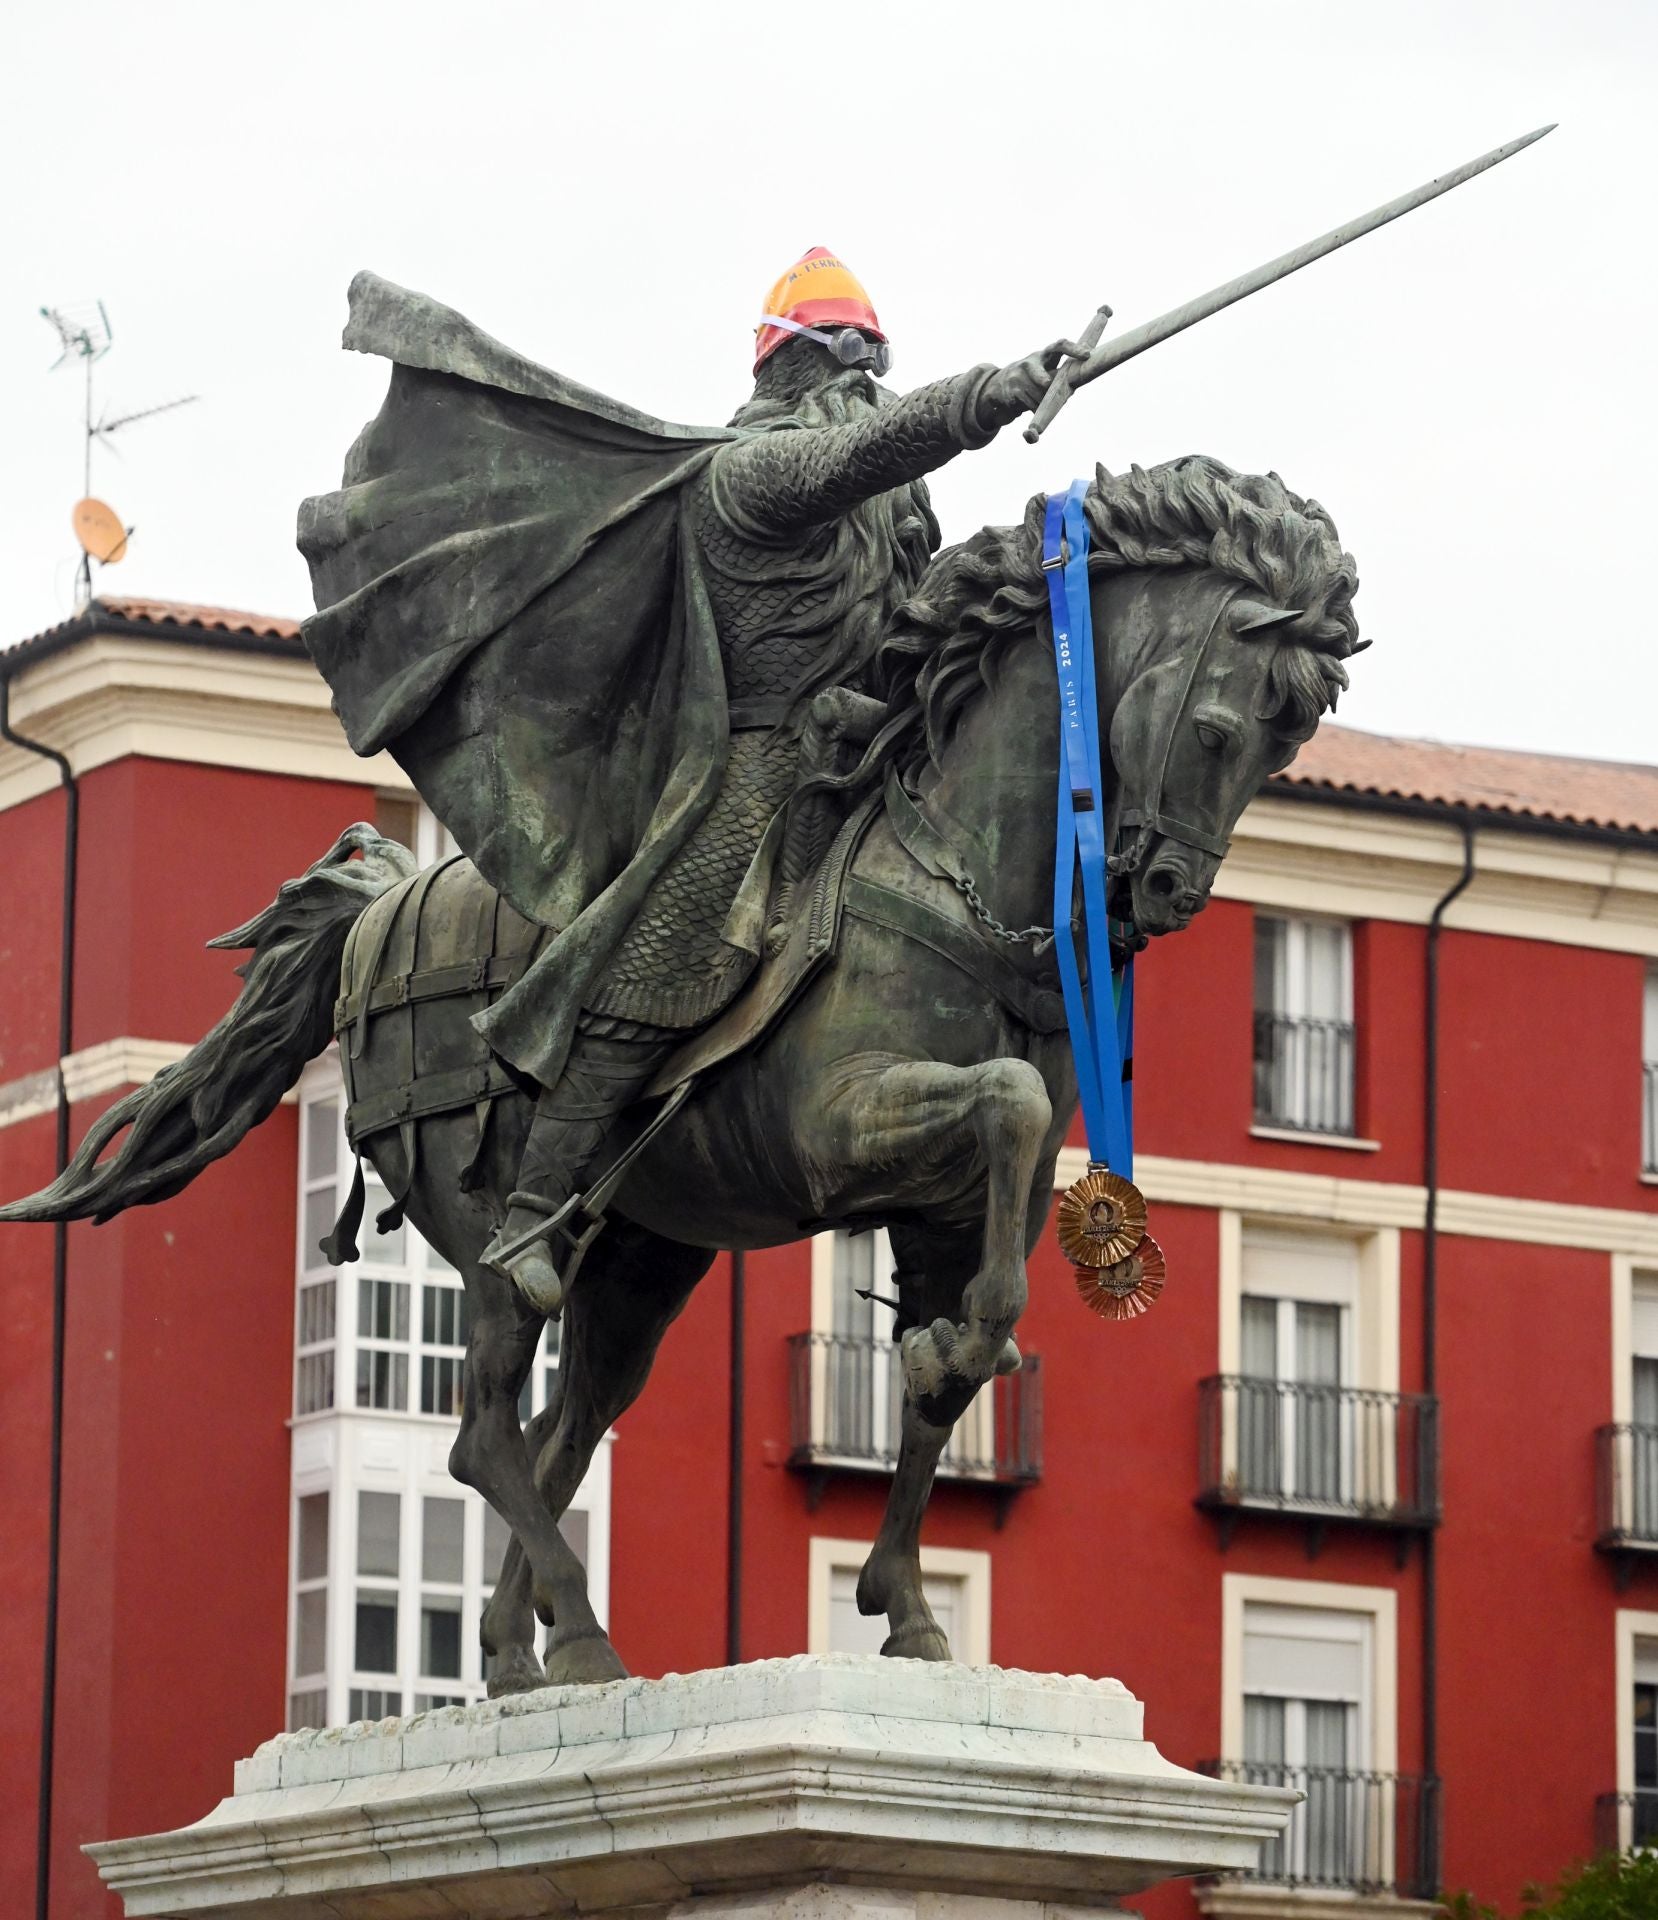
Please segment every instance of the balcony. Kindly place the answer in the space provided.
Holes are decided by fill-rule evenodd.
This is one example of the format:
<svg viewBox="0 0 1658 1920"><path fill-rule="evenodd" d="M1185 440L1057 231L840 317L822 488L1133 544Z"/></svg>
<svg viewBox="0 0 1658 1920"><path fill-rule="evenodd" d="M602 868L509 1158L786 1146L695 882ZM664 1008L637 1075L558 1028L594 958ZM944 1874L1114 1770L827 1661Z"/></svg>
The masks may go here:
<svg viewBox="0 0 1658 1920"><path fill-rule="evenodd" d="M1202 1762L1199 1770L1226 1781L1296 1788L1305 1795L1281 1837L1263 1845L1260 1868L1240 1878L1256 1883L1336 1889L1355 1894L1389 1894L1410 1899L1431 1899L1438 1895L1439 1782L1433 1778L1258 1762Z"/></svg>
<svg viewBox="0 0 1658 1920"><path fill-rule="evenodd" d="M1595 1845L1597 1853L1625 1852L1658 1844L1658 1788L1648 1787L1627 1792L1602 1794L1595 1802Z"/></svg>
<svg viewBox="0 0 1658 1920"><path fill-rule="evenodd" d="M1254 1105L1256 1125L1313 1134L1353 1137L1355 1130L1354 1072L1355 1028L1351 1022L1256 1011L1254 1018Z"/></svg>
<svg viewBox="0 0 1658 1920"><path fill-rule="evenodd" d="M1196 1505L1221 1517L1223 1547L1238 1513L1259 1513L1297 1518L1309 1527L1309 1553L1316 1553L1330 1523L1399 1529L1402 1551L1410 1531L1436 1526L1439 1520L1438 1401L1430 1397L1227 1374L1200 1381L1200 1488Z"/></svg>
<svg viewBox="0 0 1658 1920"><path fill-rule="evenodd" d="M902 1372L898 1349L889 1339L803 1332L790 1338L791 1398L791 1467L807 1476L809 1505L815 1509L829 1478L839 1475L890 1475L896 1467L901 1430ZM984 1485L998 1494L998 1523L1010 1498L1041 1475L1042 1383L1040 1355L1025 1354L1021 1370L995 1378L983 1388L956 1427L938 1467L939 1480Z"/></svg>
<svg viewBox="0 0 1658 1920"><path fill-rule="evenodd" d="M1636 1558L1658 1552L1658 1425L1620 1423L1603 1426L1596 1431L1597 1479L1597 1549L1619 1557L1619 1587L1626 1585Z"/></svg>
<svg viewBox="0 0 1658 1920"><path fill-rule="evenodd" d="M1642 1172L1644 1176L1658 1177L1658 1061L1646 1061L1642 1070Z"/></svg>

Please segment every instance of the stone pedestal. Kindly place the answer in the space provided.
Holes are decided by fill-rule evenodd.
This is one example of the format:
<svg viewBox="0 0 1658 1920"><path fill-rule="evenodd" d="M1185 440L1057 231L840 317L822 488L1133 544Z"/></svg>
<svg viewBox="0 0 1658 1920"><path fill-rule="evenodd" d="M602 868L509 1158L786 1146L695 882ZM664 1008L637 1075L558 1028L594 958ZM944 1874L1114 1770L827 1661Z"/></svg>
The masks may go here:
<svg viewBox="0 0 1658 1920"><path fill-rule="evenodd" d="M705 1920L771 1915L806 1920L1014 1920L1011 1908L1100 1907L1172 1876L1254 1868L1260 1844L1283 1829L1295 1793L1216 1781L1169 1764L1142 1737L1142 1706L1116 1681L850 1656L804 1656L657 1680L546 1690L476 1706L275 1738L236 1768L235 1791L201 1822L174 1833L105 1842L87 1848L130 1916L234 1915L239 1920L490 1920L642 1908Z"/></svg>

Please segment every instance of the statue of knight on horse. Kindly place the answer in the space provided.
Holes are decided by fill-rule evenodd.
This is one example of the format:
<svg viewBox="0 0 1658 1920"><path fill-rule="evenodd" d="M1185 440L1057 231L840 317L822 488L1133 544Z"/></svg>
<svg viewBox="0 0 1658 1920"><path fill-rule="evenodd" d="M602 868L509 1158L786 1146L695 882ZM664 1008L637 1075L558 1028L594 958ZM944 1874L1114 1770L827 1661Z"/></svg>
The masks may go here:
<svg viewBox="0 0 1658 1920"><path fill-rule="evenodd" d="M1065 354L1062 344L1001 370L986 365L895 399L876 384L891 354L868 294L841 261L819 246L793 265L768 294L756 334L753 393L725 432L669 428L518 360L455 315L364 274L354 285L346 344L393 360L389 402L353 451L342 492L304 505L300 530L319 605L305 635L358 751L391 747L464 849L515 906L552 933L522 977L473 1021L494 1053L540 1089L506 1220L483 1257L554 1315L580 1261L585 1222L570 1206L621 1116L684 1037L730 1005L755 968L784 828L773 829L826 730L841 730L895 609L915 590L939 540L922 477L1036 406Z"/></svg>
<svg viewBox="0 0 1658 1920"><path fill-rule="evenodd" d="M1094 479L941 553L923 477L1034 409L1033 437L1077 385L1507 155L1519 142L1130 334L1054 346L894 397L879 385L890 350L868 296L835 256L814 248L771 289L757 328L754 393L725 430L655 421L517 356L448 309L366 274L353 283L346 344L392 361L387 401L349 453L342 487L300 511L318 607L304 634L354 748L392 751L463 852L418 874L406 850L357 825L248 924L212 944L250 950L236 1004L190 1054L97 1119L60 1179L0 1219L99 1218L172 1195L270 1113L310 1059L338 1037L350 1139L408 1218L462 1275L470 1308L462 1419L449 1464L507 1521L513 1540L481 1627L492 1693L623 1674L558 1522L605 1431L643 1389L660 1338L721 1249L772 1246L824 1228L890 1230L904 1389L899 1455L885 1518L858 1585L859 1609L888 1616L887 1654L951 1658L922 1590L918 1536L935 1469L956 1422L992 1375L1016 1366L1027 1269L1080 1085L1092 1151L1103 1070L1081 1040L1126 955L1202 910L1242 808L1333 707L1356 650L1355 570L1326 511L1281 482L1198 456ZM518 1401L549 1315L563 1320L557 1393L524 1429ZM364 1196L361 1168L328 1254L352 1260Z"/></svg>

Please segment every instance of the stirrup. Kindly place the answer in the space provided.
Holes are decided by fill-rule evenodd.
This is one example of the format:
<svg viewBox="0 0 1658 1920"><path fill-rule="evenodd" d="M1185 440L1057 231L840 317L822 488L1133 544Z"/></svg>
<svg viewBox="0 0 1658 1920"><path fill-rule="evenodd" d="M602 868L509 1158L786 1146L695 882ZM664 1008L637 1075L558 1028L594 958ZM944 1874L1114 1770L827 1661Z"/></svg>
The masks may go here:
<svg viewBox="0 0 1658 1920"><path fill-rule="evenodd" d="M508 1195L509 1208L516 1205L541 1212L546 1218L504 1241L500 1229L479 1256L481 1263L516 1284L510 1263L542 1241L548 1242L548 1255L552 1258L554 1235L561 1236L570 1249L563 1263L554 1265L566 1297L587 1252L606 1224L605 1210L631 1163L688 1099L696 1080L694 1075L674 1088L651 1121L600 1177L583 1192L574 1193L555 1209L534 1193L516 1190ZM586 1222L578 1230L573 1223L578 1215Z"/></svg>
<svg viewBox="0 0 1658 1920"><path fill-rule="evenodd" d="M481 1263L516 1284L512 1266L525 1253L544 1241L566 1295L589 1248L607 1224L604 1212L587 1213L584 1193L573 1194L555 1209L533 1194L515 1191L508 1196L508 1204L541 1212L545 1218L505 1240L499 1230L480 1256ZM567 1243L562 1258L555 1258L555 1237ZM579 1215L583 1223L578 1229L574 1224Z"/></svg>

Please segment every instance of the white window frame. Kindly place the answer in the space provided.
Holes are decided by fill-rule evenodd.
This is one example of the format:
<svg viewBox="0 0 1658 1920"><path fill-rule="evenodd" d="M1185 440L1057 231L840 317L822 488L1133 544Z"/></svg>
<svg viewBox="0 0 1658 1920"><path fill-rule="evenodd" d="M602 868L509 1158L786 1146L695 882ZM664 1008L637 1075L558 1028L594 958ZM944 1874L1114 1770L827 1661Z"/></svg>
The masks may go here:
<svg viewBox="0 0 1658 1920"><path fill-rule="evenodd" d="M1347 917L1255 907L1256 924L1271 923L1285 928L1280 979L1275 977L1270 1006L1252 1005L1252 1012L1290 1020L1314 1019L1341 1022L1354 1030L1351 1080L1346 1089L1349 1129L1327 1131L1306 1126L1307 1112L1288 1110L1301 1108L1303 1089L1290 1088L1284 1111L1254 1118L1251 1131L1260 1137L1352 1143L1373 1147L1375 1142L1357 1142L1357 1039L1355 1005L1354 922ZM1308 972L1307 951L1309 931L1316 928L1341 934L1335 1013L1312 1013L1306 986Z"/></svg>
<svg viewBox="0 0 1658 1920"><path fill-rule="evenodd" d="M1614 1645L1616 1740L1616 1789L1620 1796L1635 1791L1633 1690L1638 1678L1642 1657L1658 1653L1658 1612L1619 1608L1615 1614ZM1620 1820L1626 1810L1620 1809Z"/></svg>
<svg viewBox="0 0 1658 1920"><path fill-rule="evenodd" d="M939 1461L939 1476L954 1479L993 1479L995 1465L974 1466L973 1462L995 1462L995 1382L987 1382L958 1421ZM900 1439L894 1411L901 1358L898 1344L876 1337L871 1364L871 1434L896 1456ZM814 1334L834 1334L835 1247L839 1229L814 1234L811 1245L811 1324ZM829 1372L826 1349L819 1344L812 1348L810 1391L811 1440L814 1451L827 1457L829 1402ZM888 1232L875 1228L874 1287L892 1298L894 1258ZM882 1322L876 1317L877 1336ZM877 1316L888 1311L878 1306Z"/></svg>
<svg viewBox="0 0 1658 1920"><path fill-rule="evenodd" d="M1350 1318L1350 1385L1390 1394L1400 1391L1400 1231L1392 1227L1360 1232L1333 1222L1310 1222L1222 1209L1219 1215L1219 1373L1236 1376L1241 1368L1241 1304L1244 1292L1244 1240L1246 1232L1265 1243L1279 1237L1347 1242L1357 1251L1357 1300ZM1329 1293L1295 1291L1293 1285L1273 1298L1329 1300Z"/></svg>
<svg viewBox="0 0 1658 1920"><path fill-rule="evenodd" d="M1246 1618L1249 1608L1294 1609L1365 1616L1369 1619L1369 1725L1356 1771L1397 1774L1398 1708L1397 1592L1394 1588L1282 1578L1229 1572L1222 1575L1221 1748L1223 1760L1241 1761L1244 1742L1244 1647Z"/></svg>
<svg viewBox="0 0 1658 1920"><path fill-rule="evenodd" d="M1610 1419L1615 1426L1630 1427L1634 1422L1635 1304L1637 1295L1658 1293L1658 1264L1623 1252L1610 1255L1611 1404ZM1608 1436L1616 1453L1611 1462L1616 1512L1605 1517L1626 1534L1640 1535L1641 1523L1649 1520L1650 1485L1645 1476L1650 1463L1649 1441L1628 1432Z"/></svg>
<svg viewBox="0 0 1658 1920"><path fill-rule="evenodd" d="M1626 1253L1614 1253L1610 1258L1612 1369L1611 1421L1625 1425L1633 1421L1633 1369L1636 1356L1633 1324L1635 1299L1638 1292L1658 1292L1658 1264Z"/></svg>
<svg viewBox="0 0 1658 1920"><path fill-rule="evenodd" d="M423 1694L478 1699L486 1691L477 1624L491 1589L483 1580L484 1502L450 1478L446 1462L459 1422L453 1414L420 1412L422 1357L449 1358L457 1351L451 1344L423 1342L422 1289L433 1284L456 1291L461 1279L406 1224L404 1261L395 1265L361 1260L333 1270L306 1262L305 1198L319 1183L307 1179L311 1103L332 1099L339 1103L335 1189L343 1196L352 1168L343 1133L344 1098L335 1048L308 1067L300 1082L301 1134L297 1166L296 1333L300 1286L326 1272L335 1286L335 1338L305 1350L334 1353L335 1404L291 1419L290 1536L286 1699L291 1717L295 1695L323 1694L326 1725L345 1724L353 1689L395 1694L409 1713ZM363 1580L396 1589L398 1600L397 1674L372 1675L354 1670L355 1639L357 1496L362 1490L400 1495L400 1551L396 1581ZM419 1674L421 1592L455 1592L454 1583L422 1581L419 1549L425 1497L463 1502L460 1679ZM357 1285L362 1277L391 1279L409 1286L409 1338L392 1346L408 1357L408 1405L401 1409L356 1407ZM298 1518L300 1497L325 1492L330 1496L324 1674L298 1674ZM588 1589L601 1623L609 1617L611 1433L602 1442L570 1507L586 1518ZM530 1377L532 1412L544 1407L557 1362L556 1330L548 1329Z"/></svg>
<svg viewBox="0 0 1658 1920"><path fill-rule="evenodd" d="M440 1339L428 1344L423 1337L423 1291L430 1286L464 1292L460 1276L425 1242L410 1222L403 1225L405 1259L397 1262L375 1261L367 1252L376 1177L368 1168L371 1187L359 1244L365 1250L359 1259L332 1269L307 1261L306 1199L324 1183L306 1178L313 1110L319 1101L337 1102L336 1195L343 1196L351 1179L352 1160L344 1129L345 1099L335 1044L303 1073L299 1085L301 1150L296 1239L296 1348L293 1419L329 1418L332 1413L453 1423L453 1414L421 1411L423 1361L454 1361L464 1350ZM379 1280L406 1287L408 1334L400 1339L358 1335L359 1281ZM406 1371L406 1404L400 1408L356 1405L357 1358L360 1352L384 1352L403 1359ZM336 1287L333 1342L299 1347L297 1290L329 1273ZM299 1414L300 1362L331 1344L334 1354L334 1406ZM557 1329L546 1329L531 1375L531 1410L537 1413L545 1406L550 1375L557 1362Z"/></svg>
<svg viewBox="0 0 1658 1920"><path fill-rule="evenodd" d="M991 1555L985 1551L938 1547L923 1543L919 1549L922 1576L958 1580L962 1587L961 1624L951 1649L955 1660L972 1665L991 1664ZM808 1624L806 1652L823 1655L829 1653L832 1576L836 1571L858 1573L871 1554L873 1542L813 1536L808 1542Z"/></svg>
<svg viewBox="0 0 1658 1920"><path fill-rule="evenodd" d="M1287 1246L1306 1241L1340 1242L1356 1254L1353 1289L1328 1287L1292 1270L1276 1282L1270 1296L1279 1302L1279 1351L1283 1351L1285 1321L1299 1301L1344 1305L1340 1386L1388 1394L1399 1393L1401 1232L1391 1227L1361 1233L1334 1223L1279 1219L1224 1209L1219 1212L1218 1373L1232 1379L1242 1373L1242 1304L1245 1294L1245 1235L1270 1251L1274 1240ZM1397 1497L1396 1460L1392 1448L1383 1448L1379 1459L1355 1461L1344 1443L1341 1477L1342 1497L1351 1497L1358 1472L1364 1472L1366 1496L1387 1504ZM1235 1395L1221 1424L1221 1484L1236 1486L1240 1466L1239 1411ZM1286 1491L1293 1493L1296 1464L1293 1396L1287 1396L1278 1447Z"/></svg>

